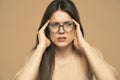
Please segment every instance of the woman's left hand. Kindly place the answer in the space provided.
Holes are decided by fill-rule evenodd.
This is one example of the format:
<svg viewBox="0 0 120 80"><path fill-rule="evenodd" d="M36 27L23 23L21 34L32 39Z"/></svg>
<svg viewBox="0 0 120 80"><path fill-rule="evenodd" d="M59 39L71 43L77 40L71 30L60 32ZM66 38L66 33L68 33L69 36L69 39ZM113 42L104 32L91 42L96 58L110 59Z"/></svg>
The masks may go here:
<svg viewBox="0 0 120 80"><path fill-rule="evenodd" d="M92 72L95 76L96 79L103 80L118 80L118 74L113 67L104 60L102 55L98 49L92 46L84 39L80 30L80 26L79 23L77 23L74 19L73 21L76 25L76 32L75 30L76 33L75 38L73 43L75 47L79 50L84 50L86 56L90 66L90 68ZM107 75L108 76L105 75L106 73Z"/></svg>
<svg viewBox="0 0 120 80"><path fill-rule="evenodd" d="M81 32L79 23L77 22L73 19L71 20L76 24L75 37L74 42L73 43L76 49L80 50L84 48L84 47L87 43L83 37L82 32Z"/></svg>

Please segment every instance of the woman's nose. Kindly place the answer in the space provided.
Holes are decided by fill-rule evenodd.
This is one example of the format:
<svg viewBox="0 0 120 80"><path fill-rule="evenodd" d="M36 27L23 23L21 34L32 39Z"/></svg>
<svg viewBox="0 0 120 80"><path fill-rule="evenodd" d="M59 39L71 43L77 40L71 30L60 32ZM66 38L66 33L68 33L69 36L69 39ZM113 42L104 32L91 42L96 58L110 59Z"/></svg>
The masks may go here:
<svg viewBox="0 0 120 80"><path fill-rule="evenodd" d="M64 32L63 26L60 26L59 33L64 33L65 31Z"/></svg>

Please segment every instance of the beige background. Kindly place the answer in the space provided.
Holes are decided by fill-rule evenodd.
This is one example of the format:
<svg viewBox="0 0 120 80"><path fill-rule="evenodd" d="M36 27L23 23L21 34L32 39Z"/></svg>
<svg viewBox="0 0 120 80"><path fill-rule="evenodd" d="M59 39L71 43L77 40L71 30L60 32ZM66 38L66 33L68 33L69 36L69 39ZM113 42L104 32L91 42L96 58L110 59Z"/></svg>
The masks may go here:
<svg viewBox="0 0 120 80"><path fill-rule="evenodd" d="M39 26L40 21L44 11L47 5L51 0L0 0L0 80L12 80L16 72L20 69L21 69L24 64L26 56L32 48L34 46L36 38L36 32ZM120 35L120 1L118 0L73 0L76 4L80 14L82 23L85 31L85 37L89 43L90 42L93 45L97 47L103 54L103 55L107 62L114 66L115 69L119 72L120 72Z"/></svg>

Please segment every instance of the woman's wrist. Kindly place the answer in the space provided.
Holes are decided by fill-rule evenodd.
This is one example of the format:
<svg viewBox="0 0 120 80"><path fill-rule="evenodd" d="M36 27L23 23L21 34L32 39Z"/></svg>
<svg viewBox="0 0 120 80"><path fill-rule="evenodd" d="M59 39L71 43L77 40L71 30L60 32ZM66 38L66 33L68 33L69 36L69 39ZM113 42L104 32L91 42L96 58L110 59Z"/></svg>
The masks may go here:
<svg viewBox="0 0 120 80"><path fill-rule="evenodd" d="M85 42L80 45L79 46L79 50L83 52L86 56L91 53L93 53L93 47L87 42Z"/></svg>
<svg viewBox="0 0 120 80"><path fill-rule="evenodd" d="M38 44L36 50L37 52L41 52L44 53L44 52L46 49L47 48L43 45Z"/></svg>
<svg viewBox="0 0 120 80"><path fill-rule="evenodd" d="M79 44L79 49L81 49L81 48L85 50L86 50L86 48L90 47L90 44L85 41L84 42Z"/></svg>

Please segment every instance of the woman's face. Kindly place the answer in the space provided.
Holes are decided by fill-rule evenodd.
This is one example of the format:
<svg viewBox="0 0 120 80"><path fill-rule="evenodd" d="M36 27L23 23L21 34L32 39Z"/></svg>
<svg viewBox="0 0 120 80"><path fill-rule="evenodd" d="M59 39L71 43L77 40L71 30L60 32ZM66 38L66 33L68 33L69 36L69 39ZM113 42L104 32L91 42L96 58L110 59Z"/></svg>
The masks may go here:
<svg viewBox="0 0 120 80"><path fill-rule="evenodd" d="M72 18L68 15L69 14L63 11L59 10L55 12L54 12L52 16L51 17L50 22L51 26L49 26L50 33L50 37L53 43L58 47L65 47L71 45L72 45L72 41L74 40L75 32L75 26L73 26ZM64 25L64 30L63 28Z"/></svg>

